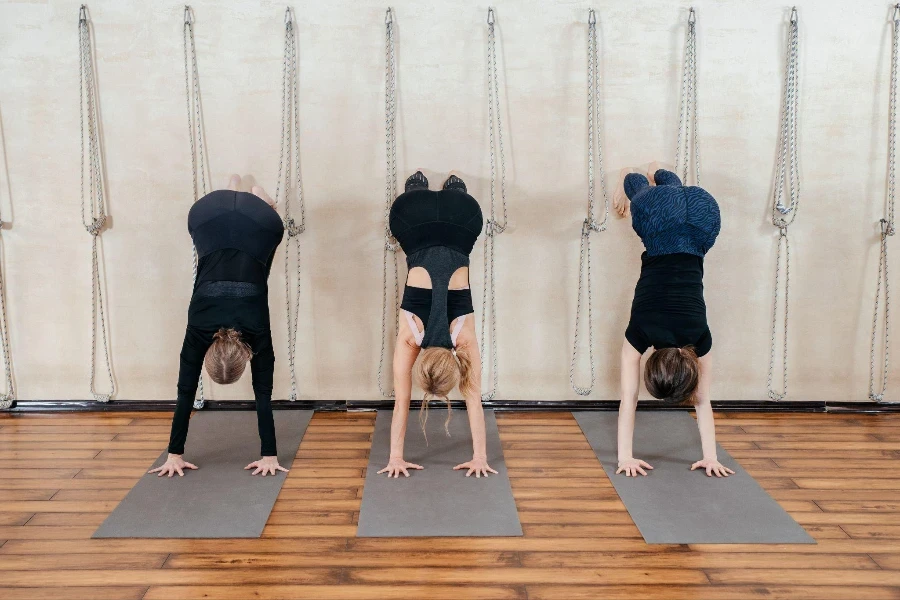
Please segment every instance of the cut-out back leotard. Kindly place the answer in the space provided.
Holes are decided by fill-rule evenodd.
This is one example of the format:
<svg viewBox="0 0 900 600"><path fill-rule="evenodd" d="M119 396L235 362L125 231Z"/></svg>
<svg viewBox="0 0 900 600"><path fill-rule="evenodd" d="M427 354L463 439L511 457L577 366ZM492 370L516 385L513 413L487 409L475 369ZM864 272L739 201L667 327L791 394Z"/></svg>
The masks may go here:
<svg viewBox="0 0 900 600"><path fill-rule="evenodd" d="M389 224L392 232L407 256L407 269L422 267L429 273L432 289L405 286L401 309L420 317L425 329L419 345L424 348L435 346L453 348L455 340L448 327L455 319L474 312L470 290L449 290L450 279L458 268L469 266L469 256L483 227L483 217L477 201L467 193L454 189L435 191L424 189L415 189L400 195L391 207Z"/></svg>

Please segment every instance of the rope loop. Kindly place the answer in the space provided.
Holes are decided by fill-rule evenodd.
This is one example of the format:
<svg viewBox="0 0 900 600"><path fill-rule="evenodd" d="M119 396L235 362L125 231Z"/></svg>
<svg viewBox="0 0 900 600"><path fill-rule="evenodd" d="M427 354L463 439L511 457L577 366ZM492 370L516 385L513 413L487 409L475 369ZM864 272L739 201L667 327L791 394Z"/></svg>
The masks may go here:
<svg viewBox="0 0 900 600"><path fill-rule="evenodd" d="M283 219L283 224L286 232L289 238L297 236L301 234L305 231L305 225L297 223L293 217L287 217Z"/></svg>
<svg viewBox="0 0 900 600"><path fill-rule="evenodd" d="M194 21L192 10L189 5L185 5L184 10L184 25L193 25Z"/></svg>
<svg viewBox="0 0 900 600"><path fill-rule="evenodd" d="M489 7L488 10L487 24L492 26L495 24L495 20L494 9L491 7Z"/></svg>
<svg viewBox="0 0 900 600"><path fill-rule="evenodd" d="M385 21L385 25L389 25L393 23L393 12L391 7L390 7L386 10Z"/></svg>
<svg viewBox="0 0 900 600"><path fill-rule="evenodd" d="M596 15L594 9L589 9L589 16L588 21L589 25L595 25L596 23Z"/></svg>
<svg viewBox="0 0 900 600"><path fill-rule="evenodd" d="M791 12L790 19L790 23L795 25L798 21L798 11L796 6L793 6Z"/></svg>
<svg viewBox="0 0 900 600"><path fill-rule="evenodd" d="M102 231L106 223L107 215L101 215L101 216L93 218L91 223L86 226L86 231L93 236L98 236Z"/></svg>
<svg viewBox="0 0 900 600"><path fill-rule="evenodd" d="M293 24L294 20L293 16L293 12L292 8L289 6L286 8L284 21L286 25L291 24Z"/></svg>
<svg viewBox="0 0 900 600"><path fill-rule="evenodd" d="M689 24L695 24L696 22L696 13L694 8L690 6L688 21Z"/></svg>
<svg viewBox="0 0 900 600"><path fill-rule="evenodd" d="M79 12L79 23L83 23L87 22L88 18L87 11L87 5L83 3L80 7Z"/></svg>

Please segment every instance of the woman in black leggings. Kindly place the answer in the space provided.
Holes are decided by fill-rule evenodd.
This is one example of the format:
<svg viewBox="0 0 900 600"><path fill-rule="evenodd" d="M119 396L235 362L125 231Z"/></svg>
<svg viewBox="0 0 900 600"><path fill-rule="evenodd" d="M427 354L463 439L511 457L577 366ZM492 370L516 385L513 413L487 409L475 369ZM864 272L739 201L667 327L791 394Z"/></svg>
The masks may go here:
<svg viewBox="0 0 900 600"><path fill-rule="evenodd" d="M253 474L265 475L287 470L278 464L274 424L271 401L275 360L270 329L267 281L275 251L282 239L284 228L271 200L261 187L253 187L253 193L239 192L240 176L232 175L228 189L214 191L197 201L189 211L188 228L197 252L198 267L188 314L188 322L181 352L176 405L166 463L150 472L170 476L198 466L182 460L191 411L203 365L213 382L230 385L240 379L249 360L256 404L262 459L250 463L245 469L253 469Z"/></svg>
<svg viewBox="0 0 900 600"><path fill-rule="evenodd" d="M418 171L407 179L404 192L395 200L390 211L389 227L407 256L408 275L401 306L401 316L393 361L395 400L391 430L391 449L389 463L379 474L386 473L390 477L409 476L408 469L422 469L422 465L406 462L402 456L411 396L412 372L418 357L417 382L425 392L422 411L427 411L428 399L436 398L448 399L448 395L458 386L465 399L473 443L473 459L453 468L478 477L496 472L487 464L485 424L480 394L480 360L474 322L472 297L468 279L469 256L483 226L483 217L477 201L469 195L463 180L451 173L440 191L431 191L422 172Z"/></svg>

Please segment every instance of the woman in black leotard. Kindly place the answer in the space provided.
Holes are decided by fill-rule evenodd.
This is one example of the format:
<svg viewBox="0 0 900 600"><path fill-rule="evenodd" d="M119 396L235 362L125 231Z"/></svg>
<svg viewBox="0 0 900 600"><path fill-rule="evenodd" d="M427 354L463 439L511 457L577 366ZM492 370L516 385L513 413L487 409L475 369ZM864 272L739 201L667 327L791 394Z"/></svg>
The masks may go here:
<svg viewBox="0 0 900 600"><path fill-rule="evenodd" d="M177 402L173 420L166 464L149 472L171 476L198 467L182 459L192 407L203 365L214 382L230 385L240 379L249 360L256 404L262 458L249 464L246 468L265 475L287 470L278 464L271 400L275 356L270 331L267 281L275 251L284 236L283 224L270 199L260 187L253 187L253 193L239 192L240 177L233 175L227 189L213 192L198 200L189 211L188 228L197 251L198 267L188 314L188 322L180 358Z"/></svg>
<svg viewBox="0 0 900 600"><path fill-rule="evenodd" d="M618 472L630 476L645 475L652 466L633 456L632 444L642 356L651 346L655 349L648 359L644 376L645 385L652 396L670 404L690 403L695 405L701 440L703 458L692 465L691 470L702 469L710 476L726 477L734 472L717 461L714 420L709 394L712 366L711 354L712 338L707 322L703 288L704 256L713 245L721 227L720 211L715 199L705 190L696 186L683 186L676 173L651 166L649 178L641 173L628 173L623 179L623 190L628 200L620 196L616 204L621 215L631 211L633 229L641 238L646 250L641 257L641 273L635 289L630 318L621 352L621 400L618 425Z"/></svg>
<svg viewBox="0 0 900 600"><path fill-rule="evenodd" d="M413 368L418 357L417 383L425 392L422 411L426 411L429 398L446 398L457 385L466 401L473 442L473 459L454 468L481 477L495 472L488 464L486 454L485 425L480 395L480 360L474 324L472 297L468 280L469 255L483 226L482 213L476 200L468 194L464 182L452 173L439 192L429 191L426 177L418 171L407 180L404 193L395 200L390 211L390 229L407 256L408 275L401 306L402 311L393 361L395 400L391 431L391 450L389 464L378 473L387 473L388 477L409 476L408 469L423 469L421 465L406 462L402 456L411 395Z"/></svg>

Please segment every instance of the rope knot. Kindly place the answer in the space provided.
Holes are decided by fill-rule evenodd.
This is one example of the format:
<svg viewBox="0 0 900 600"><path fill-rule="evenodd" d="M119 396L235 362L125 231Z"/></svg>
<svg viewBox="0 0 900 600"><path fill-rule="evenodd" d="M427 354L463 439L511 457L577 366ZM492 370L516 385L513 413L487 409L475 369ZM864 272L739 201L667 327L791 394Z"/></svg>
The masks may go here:
<svg viewBox="0 0 900 600"><path fill-rule="evenodd" d="M586 218L583 222L582 232L582 236L585 237L589 236L591 232L600 232L605 231L606 227L605 225L600 223L593 219L588 219Z"/></svg>
<svg viewBox="0 0 900 600"><path fill-rule="evenodd" d="M395 237L389 233L386 233L384 240L384 248L389 251L396 252L399 248L399 244Z"/></svg>
<svg viewBox="0 0 900 600"><path fill-rule="evenodd" d="M299 235L305 231L305 225L297 223L293 217L287 217L283 220L283 224L289 238L294 237Z"/></svg>
<svg viewBox="0 0 900 600"><path fill-rule="evenodd" d="M881 232L883 236L893 236L896 231L893 223L885 219L881 219L880 222L881 228Z"/></svg>
<svg viewBox="0 0 900 600"><path fill-rule="evenodd" d="M492 219L488 219L485 224L485 234L489 237L493 237L500 234L504 232L506 228L506 225L500 225L496 220Z"/></svg>
<svg viewBox="0 0 900 600"><path fill-rule="evenodd" d="M106 215L102 215L99 217L93 218L91 223L85 226L88 233L94 236L98 236L103 229L106 223Z"/></svg>

